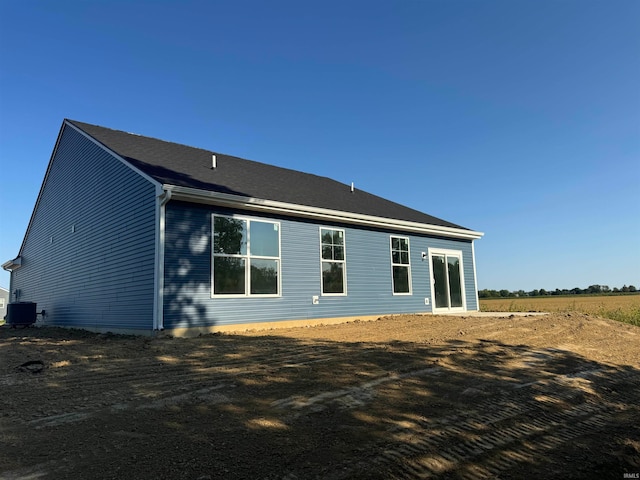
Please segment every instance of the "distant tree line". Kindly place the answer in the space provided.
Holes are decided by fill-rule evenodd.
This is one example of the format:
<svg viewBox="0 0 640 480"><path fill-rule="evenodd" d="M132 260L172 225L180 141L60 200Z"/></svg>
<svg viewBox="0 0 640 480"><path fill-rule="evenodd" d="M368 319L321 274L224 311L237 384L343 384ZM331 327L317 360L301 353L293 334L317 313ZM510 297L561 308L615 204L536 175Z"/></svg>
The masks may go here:
<svg viewBox="0 0 640 480"><path fill-rule="evenodd" d="M612 289L606 285L592 285L584 289L574 288L570 290L566 289L557 289L553 290L537 289L527 292L523 290L514 291L504 290L494 290L486 289L478 291L479 298L494 298L517 297L532 297L556 295L579 295L588 294L592 295L605 294L630 293L634 293L638 292L637 288L632 285L625 285L621 288L616 287Z"/></svg>

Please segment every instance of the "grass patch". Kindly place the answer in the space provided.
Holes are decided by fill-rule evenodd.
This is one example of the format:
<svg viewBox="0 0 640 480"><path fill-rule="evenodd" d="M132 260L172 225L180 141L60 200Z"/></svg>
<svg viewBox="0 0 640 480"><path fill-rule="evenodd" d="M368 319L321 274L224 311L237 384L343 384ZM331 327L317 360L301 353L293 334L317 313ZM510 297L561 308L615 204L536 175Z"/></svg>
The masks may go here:
<svg viewBox="0 0 640 480"><path fill-rule="evenodd" d="M636 326L640 327L640 307L630 308L602 309L597 315L607 318L630 324Z"/></svg>

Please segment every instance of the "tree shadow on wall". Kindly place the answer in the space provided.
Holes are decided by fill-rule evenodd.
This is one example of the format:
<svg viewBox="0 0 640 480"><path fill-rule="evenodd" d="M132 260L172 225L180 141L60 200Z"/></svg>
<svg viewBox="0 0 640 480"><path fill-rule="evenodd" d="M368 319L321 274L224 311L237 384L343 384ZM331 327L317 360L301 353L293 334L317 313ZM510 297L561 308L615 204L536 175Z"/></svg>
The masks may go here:
<svg viewBox="0 0 640 480"><path fill-rule="evenodd" d="M163 299L165 328L202 326L207 325L211 316L207 305L210 301L211 289L211 212L206 209L171 201L166 211L166 224Z"/></svg>
<svg viewBox="0 0 640 480"><path fill-rule="evenodd" d="M168 329L198 327L211 327L221 323L225 314L238 317L239 312L232 310L221 298L212 299L212 294L243 296L249 289L252 295L274 295L278 293L278 271L276 258L278 254L260 252L256 239L260 237L255 232L253 244L249 248L247 221L220 215L214 217L212 229L212 209L179 202L171 202L166 212L163 301L164 309L164 327ZM261 253L263 257L248 257L249 253ZM248 313L253 308L250 303L245 303ZM249 269L251 273L249 283L246 277ZM228 212L215 210L223 215ZM252 231L257 228L254 221ZM274 250L279 251L279 243Z"/></svg>

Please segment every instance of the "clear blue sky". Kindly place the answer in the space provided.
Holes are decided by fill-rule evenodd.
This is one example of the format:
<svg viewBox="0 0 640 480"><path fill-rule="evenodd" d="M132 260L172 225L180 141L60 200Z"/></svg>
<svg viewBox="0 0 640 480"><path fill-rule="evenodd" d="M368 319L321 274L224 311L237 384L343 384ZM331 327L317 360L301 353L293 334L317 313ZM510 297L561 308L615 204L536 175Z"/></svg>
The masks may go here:
<svg viewBox="0 0 640 480"><path fill-rule="evenodd" d="M640 287L640 0L552 0L218 1L0 1L0 264L17 256L63 118L69 118L213 150L330 177L486 234L475 243L479 288L525 290L632 284ZM0 285L8 287L8 272L0 272Z"/></svg>

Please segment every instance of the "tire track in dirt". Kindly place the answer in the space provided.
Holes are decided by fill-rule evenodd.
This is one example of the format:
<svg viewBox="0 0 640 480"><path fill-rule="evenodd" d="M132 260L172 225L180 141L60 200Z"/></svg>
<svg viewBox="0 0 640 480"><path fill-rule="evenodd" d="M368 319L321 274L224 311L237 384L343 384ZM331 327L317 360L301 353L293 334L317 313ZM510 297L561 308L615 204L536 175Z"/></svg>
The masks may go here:
<svg viewBox="0 0 640 480"><path fill-rule="evenodd" d="M88 420L96 413L106 411L114 412L133 409L160 408L181 403L230 401L229 397L219 394L212 396L209 392L223 388L229 390L237 385L230 378L240 381L246 377L267 371L276 372L283 369L297 368L312 364L330 361L335 358L335 348L317 346L311 349L299 348L288 350L264 352L231 360L223 355L214 355L210 357L184 358L178 359L176 364L167 363L161 359L171 360L166 354L151 358L137 358L133 369L129 362L117 361L109 362L99 370L90 368L68 375L58 369L49 369L50 377L26 377L18 373L5 375L3 392L16 405L28 405L33 392L34 383L43 388L48 384L55 385L55 393L47 409L55 413L49 414L45 411L21 411L17 416L30 425L39 428ZM127 392L122 391L125 384Z"/></svg>
<svg viewBox="0 0 640 480"><path fill-rule="evenodd" d="M472 410L431 421L427 419L414 420L410 427L398 426L388 431L395 442L366 446L379 454L371 460L377 470L387 472L390 478L406 480L421 478L436 478L456 472L461 479L496 478L504 472L532 464L545 452L551 452L582 436L605 430L614 419L614 414L627 404L639 404L640 392L607 402L596 399L585 398L580 391L566 391L565 383L576 375L560 375L557 379L515 387L513 392L502 400L492 397L480 403ZM610 369L579 376L598 378L599 386L613 390L630 383L640 384L640 373ZM346 463L332 469L333 473L325 478L332 480L341 480L357 476L356 472L371 468L368 463ZM567 408L567 402L574 404Z"/></svg>
<svg viewBox="0 0 640 480"><path fill-rule="evenodd" d="M319 411L324 409L324 405L330 402L339 404L346 408L350 408L363 405L374 395L375 388L385 383L396 382L413 377L437 375L441 373L442 369L438 367L429 368L411 371L400 374L396 373L385 374L362 384L333 391L323 392L311 397L305 397L298 395L274 401L271 404L272 407L283 409L288 408L294 410L310 409L313 411ZM302 412L288 416L294 419L300 416Z"/></svg>

